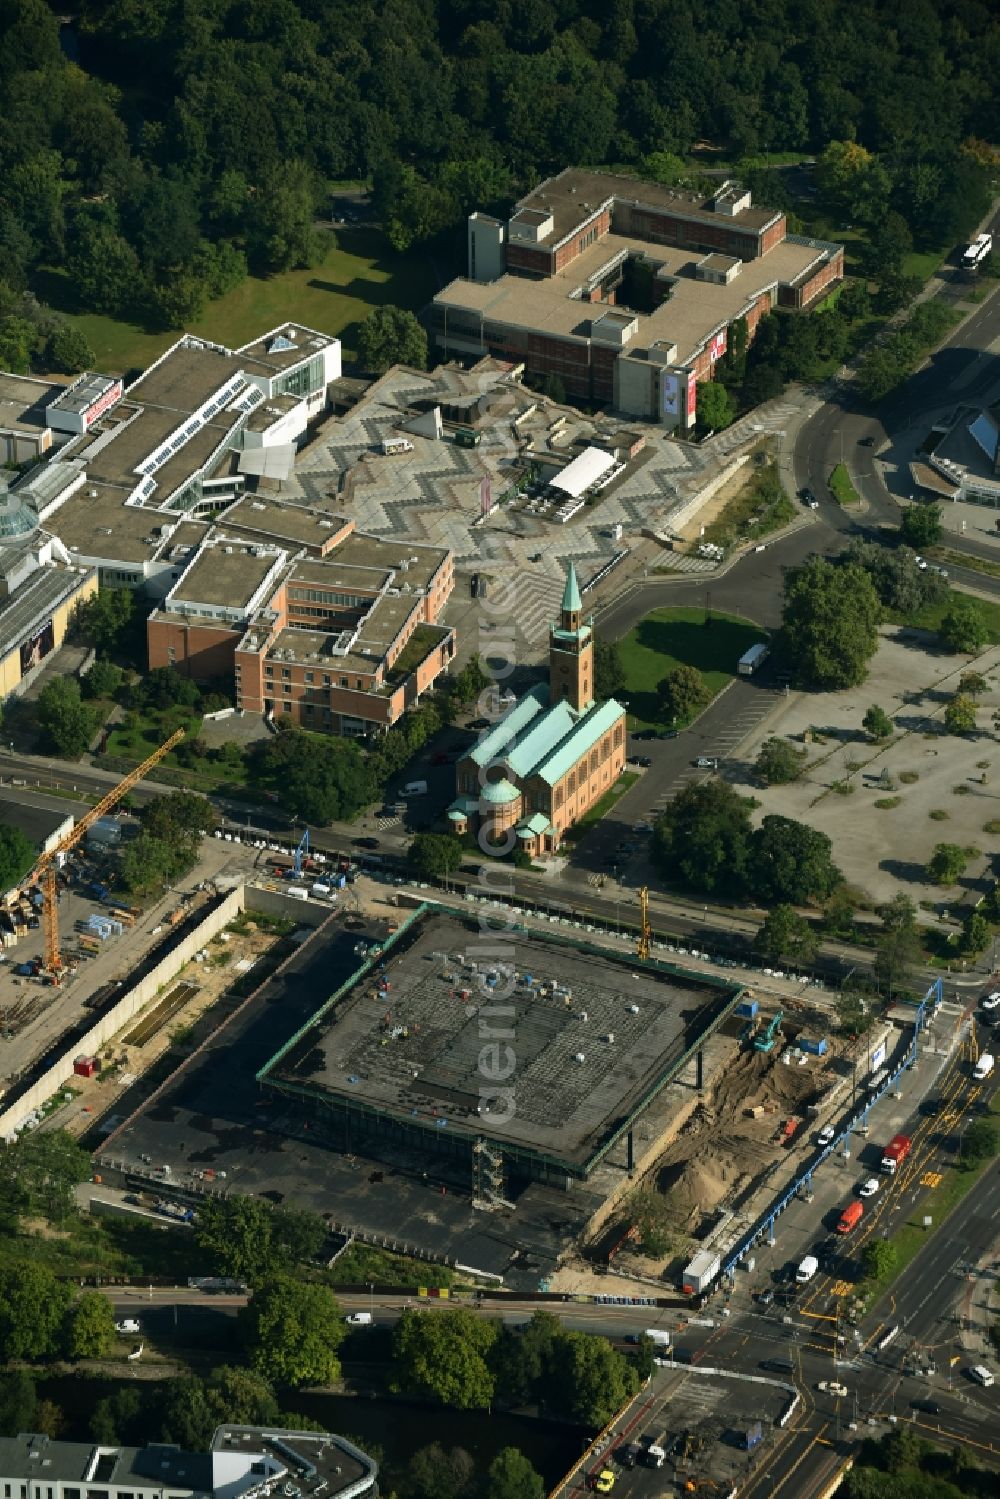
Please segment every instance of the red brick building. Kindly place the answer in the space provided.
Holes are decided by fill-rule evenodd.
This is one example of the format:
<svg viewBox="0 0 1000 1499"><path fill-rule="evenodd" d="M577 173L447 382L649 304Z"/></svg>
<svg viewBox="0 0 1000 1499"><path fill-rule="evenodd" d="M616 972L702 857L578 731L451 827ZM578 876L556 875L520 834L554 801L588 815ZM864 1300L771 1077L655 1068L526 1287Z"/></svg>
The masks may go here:
<svg viewBox="0 0 1000 1499"><path fill-rule="evenodd" d="M474 831L490 843L518 847L534 856L557 851L567 830L613 785L625 766L626 710L612 699L600 704L594 701L593 621L584 617L575 569L570 563L559 620L550 627L550 680L521 697L456 765L456 798L447 815L457 834Z"/></svg>
<svg viewBox="0 0 1000 1499"><path fill-rule="evenodd" d="M352 520L314 515L303 508L248 501L233 507L198 550L147 624L149 665L171 667L199 681L226 680L234 684L237 707L318 730L353 736L385 731L446 671L455 651L454 630L438 622L454 583L452 554L442 549L399 543L355 532Z"/></svg>
<svg viewBox="0 0 1000 1499"><path fill-rule="evenodd" d="M774 308L808 309L843 277L843 246L789 234L783 212L753 206L749 192L727 181L708 199L627 178L569 168L522 199L508 222L474 213L468 223L469 278L454 281L434 298L433 334L444 357L492 355L524 365L534 376L558 376L570 396L606 404L623 413L684 430L694 424L697 383L711 377L734 321L744 318L751 339L761 317Z"/></svg>

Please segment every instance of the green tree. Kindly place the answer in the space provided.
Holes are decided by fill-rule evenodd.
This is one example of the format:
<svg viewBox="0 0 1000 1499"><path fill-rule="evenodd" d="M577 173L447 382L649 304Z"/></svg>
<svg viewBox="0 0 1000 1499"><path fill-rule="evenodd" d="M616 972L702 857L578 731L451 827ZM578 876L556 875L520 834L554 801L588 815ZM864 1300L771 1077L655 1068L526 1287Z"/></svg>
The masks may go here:
<svg viewBox="0 0 1000 1499"><path fill-rule="evenodd" d="M119 653L131 630L136 616L136 599L131 589L99 588L97 593L79 603L74 613L72 625L74 638L93 647L99 656L108 657Z"/></svg>
<svg viewBox="0 0 1000 1499"><path fill-rule="evenodd" d="M420 1312L407 1309L402 1312L393 1332L393 1390L398 1393L431 1400L460 1409L487 1409L494 1397L495 1379L490 1367L490 1355L498 1334L496 1323L479 1318L471 1311L463 1309L439 1313Z"/></svg>
<svg viewBox="0 0 1000 1499"><path fill-rule="evenodd" d="M124 674L120 667L106 659L97 659L80 680L82 695L88 699L113 697L122 684Z"/></svg>
<svg viewBox="0 0 1000 1499"><path fill-rule="evenodd" d="M754 938L754 947L766 958L809 965L815 957L819 941L811 924L790 905L781 903L770 912Z"/></svg>
<svg viewBox="0 0 1000 1499"><path fill-rule="evenodd" d="M881 907L879 912L882 922L882 930L878 939L873 964L873 971L882 992L891 999L896 992L907 987L910 972L920 958L920 938L916 923L916 909L912 901L904 894L900 893L892 901Z"/></svg>
<svg viewBox="0 0 1000 1499"><path fill-rule="evenodd" d="M22 1368L16 1368L0 1373L0 1436L13 1437L20 1433L38 1429L34 1423L37 1398L35 1383L29 1370Z"/></svg>
<svg viewBox="0 0 1000 1499"><path fill-rule="evenodd" d="M785 784L797 779L804 769L804 755L786 740L771 736L761 746L754 766L755 774L767 785Z"/></svg>
<svg viewBox="0 0 1000 1499"><path fill-rule="evenodd" d="M947 732L954 735L966 735L976 731L976 706L974 698L958 692L945 705L943 720Z"/></svg>
<svg viewBox="0 0 1000 1499"><path fill-rule="evenodd" d="M331 737L322 739L293 728L286 728L257 747L253 764L254 775L265 785L273 787L283 808L296 817L311 823L324 824L337 819L350 820L371 799L371 777L356 742Z"/></svg>
<svg viewBox="0 0 1000 1499"><path fill-rule="evenodd" d="M939 541L942 533L942 526L940 505L932 504L915 504L908 505L903 514L900 532L903 541L918 552L934 545Z"/></svg>
<svg viewBox="0 0 1000 1499"><path fill-rule="evenodd" d="M68 1313L65 1340L65 1354L71 1360L103 1358L111 1351L115 1340L114 1309L109 1299L97 1292L84 1292L72 1307Z"/></svg>
<svg viewBox="0 0 1000 1499"><path fill-rule="evenodd" d="M408 1499L459 1499L468 1493L475 1468L474 1460L464 1449L456 1447L448 1451L439 1443L435 1442L413 1454L407 1466L405 1491Z"/></svg>
<svg viewBox="0 0 1000 1499"><path fill-rule="evenodd" d="M16 1145L6 1147L0 1154L0 1198L9 1202L12 1190L25 1212L43 1216L50 1222L61 1226L66 1217L76 1212L74 1188L91 1177L92 1164L88 1153L80 1147L78 1141L63 1129L22 1135Z"/></svg>
<svg viewBox="0 0 1000 1499"><path fill-rule="evenodd" d="M295 1279L288 1275L275 1275L257 1288L249 1304L241 1310L238 1321L243 1342L253 1368L277 1385L296 1387L306 1384L331 1384L341 1372L337 1349L345 1331L338 1303L328 1287Z"/></svg>
<svg viewBox="0 0 1000 1499"><path fill-rule="evenodd" d="M783 615L783 631L787 652L800 681L806 686L826 690L857 686L864 680L868 662L877 649L880 606L875 590L865 570L853 564L838 567L821 558L813 558L801 567L791 570L786 581Z"/></svg>
<svg viewBox="0 0 1000 1499"><path fill-rule="evenodd" d="M418 833L407 850L407 860L414 873L423 879L450 874L460 866L463 855L462 846L454 836L429 833Z"/></svg>
<svg viewBox="0 0 1000 1499"><path fill-rule="evenodd" d="M98 727L98 716L94 709L82 702L79 682L73 677L55 676L49 679L38 695L36 710L37 722L48 744L57 755L76 759L86 750Z"/></svg>
<svg viewBox="0 0 1000 1499"><path fill-rule="evenodd" d="M60 1348L63 1324L72 1294L68 1284L59 1281L48 1267L36 1261L25 1260L0 1268L0 1351L7 1361L23 1359L36 1360L55 1354Z"/></svg>
<svg viewBox="0 0 1000 1499"><path fill-rule="evenodd" d="M936 844L926 868L927 877L939 885L954 885L964 872L968 861L966 851L963 846L953 843L943 842Z"/></svg>
<svg viewBox="0 0 1000 1499"><path fill-rule="evenodd" d="M35 861L35 850L25 834L18 828L4 824L0 829L0 891L6 892L19 882Z"/></svg>
<svg viewBox="0 0 1000 1499"><path fill-rule="evenodd" d="M360 325L357 337L358 360L362 368L374 374L381 374L395 364L401 364L421 370L426 369L428 360L427 335L412 312L388 304L373 309Z"/></svg>
<svg viewBox="0 0 1000 1499"><path fill-rule="evenodd" d="M973 698L984 694L988 689L988 683L986 677L975 671L962 672L958 686L959 693L968 695Z"/></svg>
<svg viewBox="0 0 1000 1499"><path fill-rule="evenodd" d="M670 802L655 827L653 842L654 857L665 878L673 882L680 878L693 889L738 894L744 891L751 835L750 814L755 804L752 799L740 797L727 782L714 779L705 783L686 786Z"/></svg>
<svg viewBox="0 0 1000 1499"><path fill-rule="evenodd" d="M855 896L845 883L836 887L825 903L823 914L823 928L831 936L850 941L854 934L854 918L857 904Z"/></svg>
<svg viewBox="0 0 1000 1499"><path fill-rule="evenodd" d="M144 1435L140 1422L144 1422L144 1406L141 1391L134 1387L127 1387L97 1401L91 1414L89 1434L92 1440L106 1446L118 1446L124 1443L136 1443L141 1445Z"/></svg>
<svg viewBox="0 0 1000 1499"><path fill-rule="evenodd" d="M306 161L300 158L276 163L268 170L247 205L245 216L248 257L255 270L268 274L296 268L308 268L319 264L323 254L323 243L315 227L315 216L319 195L319 187L314 173Z"/></svg>
<svg viewBox="0 0 1000 1499"><path fill-rule="evenodd" d="M140 808L139 815L144 831L153 836L169 842L199 837L202 832L211 833L219 824L219 817L208 798L199 793L183 790L157 796Z"/></svg>
<svg viewBox="0 0 1000 1499"><path fill-rule="evenodd" d="M626 683L624 666L619 646L617 642L598 639L595 644L594 655L594 696L600 701L615 697L624 690Z"/></svg>
<svg viewBox="0 0 1000 1499"><path fill-rule="evenodd" d="M968 1126L962 1138L961 1149L963 1166L971 1168L995 1157L1000 1151L1000 1129L992 1119L980 1118L972 1121Z"/></svg>
<svg viewBox="0 0 1000 1499"><path fill-rule="evenodd" d="M486 1492L490 1499L542 1499L546 1491L544 1481L526 1457L516 1447L505 1447L499 1452L491 1464L487 1475Z"/></svg>
<svg viewBox="0 0 1000 1499"><path fill-rule="evenodd" d="M670 670L659 682L656 690L662 714L666 719L685 721L694 716L705 701L707 694L706 683L700 671L695 667L682 663Z"/></svg>
<svg viewBox="0 0 1000 1499"><path fill-rule="evenodd" d="M989 629L978 605L971 599L956 595L939 628L939 636L943 645L954 653L976 654L981 650L989 638Z"/></svg>
<svg viewBox="0 0 1000 1499"><path fill-rule="evenodd" d="M879 705L872 705L867 710L862 721L862 726L872 740L878 741L891 737L894 731L893 722L890 716Z"/></svg>
<svg viewBox="0 0 1000 1499"><path fill-rule="evenodd" d="M127 844L121 853L119 864L120 878L130 894L141 896L159 889L163 886L183 877L193 867L197 857L197 843L193 840L182 841L157 837L143 831L138 837Z"/></svg>
<svg viewBox="0 0 1000 1499"><path fill-rule="evenodd" d="M579 1332L564 1332L555 1345L551 1381L550 1403L563 1415L590 1427L603 1427L637 1390L639 1382L637 1372L606 1338Z"/></svg>
<svg viewBox="0 0 1000 1499"><path fill-rule="evenodd" d="M73 374L92 368L95 362L95 355L85 337L79 330L61 320L53 329L46 340L45 357L48 369L53 372Z"/></svg>
<svg viewBox="0 0 1000 1499"><path fill-rule="evenodd" d="M213 1271L219 1275L258 1284L278 1268L274 1240L274 1209L262 1199L247 1195L235 1195L227 1198L207 1198L200 1206L196 1222L195 1233L198 1246L209 1258Z"/></svg>
<svg viewBox="0 0 1000 1499"><path fill-rule="evenodd" d="M960 942L962 953L973 956L983 951L989 943L992 935L991 928L986 916L979 909L968 912L963 924Z"/></svg>
<svg viewBox="0 0 1000 1499"><path fill-rule="evenodd" d="M722 430L731 424L736 413L731 394L724 385L714 379L707 381L700 381L697 386L696 396L698 425L706 430Z"/></svg>
<svg viewBox="0 0 1000 1499"><path fill-rule="evenodd" d="M468 703L475 701L489 685L492 679L484 666L480 655L474 654L458 674L446 680L447 689L459 702Z"/></svg>
<svg viewBox="0 0 1000 1499"><path fill-rule="evenodd" d="M748 865L748 882L754 898L762 903L820 901L830 895L843 878L832 860L832 843L828 836L792 819L769 813L751 836Z"/></svg>
<svg viewBox="0 0 1000 1499"><path fill-rule="evenodd" d="M560 1322L552 1313L537 1310L528 1322L516 1328L502 1327L490 1355L490 1366L495 1378L497 1400L508 1406L520 1406L533 1402L544 1403L548 1373L553 1356L555 1343L562 1330Z"/></svg>
<svg viewBox="0 0 1000 1499"><path fill-rule="evenodd" d="M864 1271L867 1277L879 1284L885 1284L893 1278L898 1265L898 1253L895 1246L887 1240L877 1238L870 1241L863 1250L862 1259Z"/></svg>

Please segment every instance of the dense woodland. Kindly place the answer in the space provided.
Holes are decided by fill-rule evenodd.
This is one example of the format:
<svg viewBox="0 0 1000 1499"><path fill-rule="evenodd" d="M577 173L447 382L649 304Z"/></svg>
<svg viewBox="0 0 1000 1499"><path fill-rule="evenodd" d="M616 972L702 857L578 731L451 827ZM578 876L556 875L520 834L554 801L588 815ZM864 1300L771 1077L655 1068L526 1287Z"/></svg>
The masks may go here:
<svg viewBox="0 0 1000 1499"><path fill-rule="evenodd" d="M858 225L892 223L919 245L941 245L965 234L984 202L990 151L978 144L995 134L1000 12L978 0L857 0L847 8L838 0L611 0L404 0L84 0L64 36L44 0L0 0L0 364L23 369L32 357L71 369L83 354L76 336L47 317L23 292L49 293L60 270L66 305L142 319L148 326L179 327L247 274L310 264L317 252L314 220L337 179L370 180L389 240L398 249L451 229L472 206L502 206L537 178L570 163L625 166L670 181L687 172L692 148L708 144L725 162L789 151L823 152L834 142L851 171L834 175L828 206Z"/></svg>

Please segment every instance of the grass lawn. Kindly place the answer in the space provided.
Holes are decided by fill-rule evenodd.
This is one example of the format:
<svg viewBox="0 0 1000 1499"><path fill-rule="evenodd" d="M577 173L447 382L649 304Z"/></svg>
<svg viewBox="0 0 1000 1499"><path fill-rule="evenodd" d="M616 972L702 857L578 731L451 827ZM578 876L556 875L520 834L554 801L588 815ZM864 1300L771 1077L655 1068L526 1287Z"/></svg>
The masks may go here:
<svg viewBox="0 0 1000 1499"><path fill-rule="evenodd" d="M938 630L944 616L948 612L955 597L970 597L959 590L949 589L944 599L939 602L929 604L919 610L905 616L890 612L889 619L895 623L928 630ZM976 597L971 600L986 622L988 632L988 644L1000 644L1000 603Z"/></svg>
<svg viewBox="0 0 1000 1499"><path fill-rule="evenodd" d="M209 304L203 317L187 329L234 349L289 318L344 339L344 364L353 359L357 325L373 307L387 302L418 311L438 289L430 261L422 252L396 254L377 230L347 228L327 233L328 247L322 263L315 268L289 271L267 278L251 277L238 288ZM179 337L179 332L148 332L139 325L96 314L74 312L69 278L63 272L45 272L38 294L84 334L96 354L95 369L113 374L148 365Z"/></svg>
<svg viewBox="0 0 1000 1499"><path fill-rule="evenodd" d="M839 463L832 472L829 479L829 487L838 503L842 506L856 505L860 503L860 498L851 481L845 463Z"/></svg>
<svg viewBox="0 0 1000 1499"><path fill-rule="evenodd" d="M703 673L710 702L735 675L738 661L753 644L768 640L768 633L745 619L713 612L708 623L705 609L696 607L675 607L652 611L618 643L627 683L620 697L629 711L629 729L666 728L656 694L657 683L678 664L692 665Z"/></svg>
<svg viewBox="0 0 1000 1499"><path fill-rule="evenodd" d="M945 258L945 252L941 250L931 250L922 252L912 251L903 258L902 271L903 276L919 278L920 282L926 282L937 270Z"/></svg>
<svg viewBox="0 0 1000 1499"><path fill-rule="evenodd" d="M611 809L614 805L639 779L638 773L626 771L619 778L586 812L573 826L567 835L572 837L601 820Z"/></svg>

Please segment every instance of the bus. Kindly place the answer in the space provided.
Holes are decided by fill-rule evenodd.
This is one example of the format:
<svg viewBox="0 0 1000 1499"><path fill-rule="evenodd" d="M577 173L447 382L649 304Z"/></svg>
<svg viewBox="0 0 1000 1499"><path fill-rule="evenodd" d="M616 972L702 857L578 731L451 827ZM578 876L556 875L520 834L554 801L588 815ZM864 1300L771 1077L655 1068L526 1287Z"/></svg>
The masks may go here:
<svg viewBox="0 0 1000 1499"><path fill-rule="evenodd" d="M968 246L962 255L962 266L966 269L975 269L992 253L993 239L991 233L981 233Z"/></svg>

